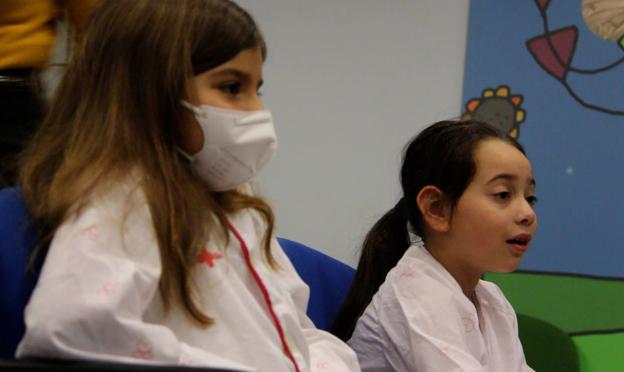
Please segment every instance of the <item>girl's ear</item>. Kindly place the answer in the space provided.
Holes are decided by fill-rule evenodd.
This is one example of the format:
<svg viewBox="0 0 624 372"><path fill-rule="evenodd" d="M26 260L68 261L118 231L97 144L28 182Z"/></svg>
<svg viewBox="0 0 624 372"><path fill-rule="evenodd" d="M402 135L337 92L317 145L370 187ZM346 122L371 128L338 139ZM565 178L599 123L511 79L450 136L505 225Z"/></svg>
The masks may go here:
<svg viewBox="0 0 624 372"><path fill-rule="evenodd" d="M416 198L417 205L421 212L424 221L429 228L437 232L447 232L450 226L451 209L443 192L439 188L429 185L421 189Z"/></svg>

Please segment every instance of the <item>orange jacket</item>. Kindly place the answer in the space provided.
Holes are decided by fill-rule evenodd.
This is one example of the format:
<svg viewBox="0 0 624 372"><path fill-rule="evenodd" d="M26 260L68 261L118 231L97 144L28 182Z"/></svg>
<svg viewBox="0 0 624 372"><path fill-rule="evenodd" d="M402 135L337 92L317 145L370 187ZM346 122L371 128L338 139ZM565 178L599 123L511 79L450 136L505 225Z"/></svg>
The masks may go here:
<svg viewBox="0 0 624 372"><path fill-rule="evenodd" d="M49 61L50 51L55 41L54 21L66 11L70 22L79 34L84 28L89 14L97 0L0 0L0 69L27 67L43 67Z"/></svg>

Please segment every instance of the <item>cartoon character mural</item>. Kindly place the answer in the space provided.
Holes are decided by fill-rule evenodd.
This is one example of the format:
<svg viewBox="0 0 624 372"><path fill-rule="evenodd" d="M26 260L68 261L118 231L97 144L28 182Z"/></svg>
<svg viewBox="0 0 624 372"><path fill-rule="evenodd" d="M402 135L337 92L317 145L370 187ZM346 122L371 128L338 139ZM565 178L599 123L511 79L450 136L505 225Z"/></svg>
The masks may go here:
<svg viewBox="0 0 624 372"><path fill-rule="evenodd" d="M550 0L516 1L480 0L471 2L464 83L464 118L473 118L492 123L519 140L525 147L533 162L540 200L537 206L540 225L534 242L518 272L513 274L487 274L486 279L498 283L518 313L546 321L563 331L573 341L578 371L624 371L624 257L624 198L620 197L624 187L624 160L621 155L624 139L624 1L602 0ZM530 364L550 353L547 348L527 357Z"/></svg>
<svg viewBox="0 0 624 372"><path fill-rule="evenodd" d="M578 27L573 25L551 31L549 27L548 12L549 0L537 0L536 4L543 22L543 33L527 41L527 48L540 66L562 84L570 95L581 105L590 109L614 115L624 115L624 106L620 109L606 107L599 104L591 103L586 99L580 96L567 80L568 73L591 75L597 75L613 69L624 62L624 56L602 66L591 68L580 68L573 65L572 61L576 50L579 31ZM585 0L583 6L583 17L599 23L590 23L599 35L609 40L615 39L620 49L624 49L624 17L621 13L624 8L624 3L615 1L606 2L598 0ZM619 9L619 14L615 17L609 17L609 9ZM601 7L601 4L615 5L615 8ZM619 19L619 26L614 22Z"/></svg>
<svg viewBox="0 0 624 372"><path fill-rule="evenodd" d="M474 98L469 100L465 105L466 111L461 118L466 119L474 119L488 123L507 133L514 138L518 138L519 134L519 126L525 119L525 111L520 106L523 101L523 96L518 94L511 95L509 86L502 85L494 89L488 88L484 89L480 98Z"/></svg>

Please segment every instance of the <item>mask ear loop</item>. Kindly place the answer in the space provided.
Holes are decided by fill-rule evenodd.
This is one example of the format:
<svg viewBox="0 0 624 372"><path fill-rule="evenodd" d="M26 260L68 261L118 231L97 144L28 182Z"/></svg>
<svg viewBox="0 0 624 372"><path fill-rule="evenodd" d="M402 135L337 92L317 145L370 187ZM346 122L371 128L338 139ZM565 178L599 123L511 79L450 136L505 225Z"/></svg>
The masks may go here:
<svg viewBox="0 0 624 372"><path fill-rule="evenodd" d="M191 155L187 153L178 146L176 146L176 149L178 153L179 153L191 163L193 163L195 162L195 158Z"/></svg>
<svg viewBox="0 0 624 372"><path fill-rule="evenodd" d="M181 105L185 107L192 111L193 113L198 114L199 114L199 111L195 106L188 102L184 100L181 100Z"/></svg>

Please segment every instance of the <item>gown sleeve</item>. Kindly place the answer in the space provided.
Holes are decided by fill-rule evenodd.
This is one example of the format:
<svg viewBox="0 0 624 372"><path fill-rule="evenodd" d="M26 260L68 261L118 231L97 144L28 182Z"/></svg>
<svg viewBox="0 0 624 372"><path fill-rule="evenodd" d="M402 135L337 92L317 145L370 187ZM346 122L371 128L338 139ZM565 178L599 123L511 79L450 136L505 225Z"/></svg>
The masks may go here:
<svg viewBox="0 0 624 372"><path fill-rule="evenodd" d="M513 314L512 318L512 330L515 337L515 340L513 344L513 354L518 355L519 363L516 367L518 371L523 372L535 372L532 368L528 366L524 353L523 347L519 337L519 330L517 316L512 306L509 302L504 295L502 291L498 286L494 286L496 295L499 299L500 303L503 303L506 310L509 314Z"/></svg>
<svg viewBox="0 0 624 372"><path fill-rule="evenodd" d="M56 232L47 254L43 269L25 312L26 332L16 352L17 358L34 357L65 358L114 362L204 366L249 371L253 369L181 342L170 328L143 320L147 309L158 296L158 286L161 273L160 257L147 204L142 203L126 212L125 203L108 200L87 208L63 224Z"/></svg>
<svg viewBox="0 0 624 372"><path fill-rule="evenodd" d="M440 306L436 308L435 304L453 303L447 300L436 301L436 288L430 289L429 299L434 298L432 302L425 302L412 295L412 285L405 285L397 280L392 280L378 303L378 314L380 326L384 331L387 337L387 344L385 348L385 357L394 370L403 371L435 372L439 371L456 372L486 372L481 363L472 355L467 350L466 340L459 330L463 329L463 325L454 323L453 309Z"/></svg>

